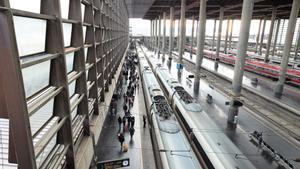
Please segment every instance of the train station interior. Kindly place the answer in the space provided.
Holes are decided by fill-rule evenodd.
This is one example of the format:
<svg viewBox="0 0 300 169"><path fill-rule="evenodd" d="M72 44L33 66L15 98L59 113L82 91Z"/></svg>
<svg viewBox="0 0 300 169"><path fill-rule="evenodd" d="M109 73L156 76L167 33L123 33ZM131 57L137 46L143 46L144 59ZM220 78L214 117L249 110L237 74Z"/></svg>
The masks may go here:
<svg viewBox="0 0 300 169"><path fill-rule="evenodd" d="M0 0L0 169L113 169L118 168L133 169L300 169L300 0L25 0Z"/></svg>

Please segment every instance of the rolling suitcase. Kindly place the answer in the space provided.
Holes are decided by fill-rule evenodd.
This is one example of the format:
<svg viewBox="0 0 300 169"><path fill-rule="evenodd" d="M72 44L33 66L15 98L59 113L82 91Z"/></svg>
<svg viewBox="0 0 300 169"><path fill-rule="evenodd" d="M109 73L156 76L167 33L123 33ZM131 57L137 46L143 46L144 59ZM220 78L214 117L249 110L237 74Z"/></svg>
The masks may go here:
<svg viewBox="0 0 300 169"><path fill-rule="evenodd" d="M123 146L123 152L127 152L128 150L128 144L125 143Z"/></svg>

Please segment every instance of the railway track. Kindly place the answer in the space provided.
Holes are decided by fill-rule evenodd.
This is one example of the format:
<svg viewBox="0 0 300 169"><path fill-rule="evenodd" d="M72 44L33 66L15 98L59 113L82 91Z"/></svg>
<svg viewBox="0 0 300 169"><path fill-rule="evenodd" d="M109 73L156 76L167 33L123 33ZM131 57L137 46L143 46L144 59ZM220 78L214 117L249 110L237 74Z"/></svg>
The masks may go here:
<svg viewBox="0 0 300 169"><path fill-rule="evenodd" d="M268 125L274 132L280 135L287 141L299 148L300 146L300 122L299 124L300 117L299 110L295 109L277 101L271 100L267 97L257 93L244 86L243 85L242 95L238 98L243 104L245 109L249 111L252 115L263 123ZM232 88L232 80L228 78L204 68L202 68L200 75L203 78L211 85L220 92L224 94L229 97L233 97ZM195 74L195 64L189 60L183 59L183 64L187 71ZM173 59L177 61L177 55Z"/></svg>

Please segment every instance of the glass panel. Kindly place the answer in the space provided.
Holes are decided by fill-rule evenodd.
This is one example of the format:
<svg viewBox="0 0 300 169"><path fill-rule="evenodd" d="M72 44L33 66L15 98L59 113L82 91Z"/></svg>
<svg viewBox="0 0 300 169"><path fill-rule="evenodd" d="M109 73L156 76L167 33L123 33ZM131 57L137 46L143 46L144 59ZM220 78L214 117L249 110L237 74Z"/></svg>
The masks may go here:
<svg viewBox="0 0 300 169"><path fill-rule="evenodd" d="M71 114L71 120L72 122L75 117L77 113L77 110L78 106L76 106L76 107Z"/></svg>
<svg viewBox="0 0 300 169"><path fill-rule="evenodd" d="M83 40L85 44L86 32L86 28L87 30L86 26L83 26Z"/></svg>
<svg viewBox="0 0 300 169"><path fill-rule="evenodd" d="M82 18L83 23L84 22L84 18L85 10L85 5L83 4L81 4Z"/></svg>
<svg viewBox="0 0 300 169"><path fill-rule="evenodd" d="M72 28L72 24L66 23L61 24L63 25L64 42L64 46L67 47L71 45L71 36Z"/></svg>
<svg viewBox="0 0 300 169"><path fill-rule="evenodd" d="M87 56L88 48L84 48L84 51L85 63L87 62Z"/></svg>
<svg viewBox="0 0 300 169"><path fill-rule="evenodd" d="M45 51L46 30L46 20L27 18L25 17L13 16L14 25L19 54L21 56L28 55Z"/></svg>
<svg viewBox="0 0 300 169"><path fill-rule="evenodd" d="M67 54L66 55L66 63L67 73L71 72L73 70L74 56L74 52Z"/></svg>
<svg viewBox="0 0 300 169"><path fill-rule="evenodd" d="M9 120L7 119L1 119L0 117L0 169L16 169L18 168L17 164L15 164L9 163L8 156L9 158L9 124Z"/></svg>
<svg viewBox="0 0 300 169"><path fill-rule="evenodd" d="M75 80L70 84L69 85L69 93L70 97L74 95L75 94L76 80Z"/></svg>
<svg viewBox="0 0 300 169"><path fill-rule="evenodd" d="M89 70L87 70L86 73L86 78L88 81Z"/></svg>
<svg viewBox="0 0 300 169"><path fill-rule="evenodd" d="M51 100L36 112L31 116L30 117L30 124L32 135L34 135L48 120L52 117L53 113L54 99L51 99Z"/></svg>
<svg viewBox="0 0 300 169"><path fill-rule="evenodd" d="M22 69L23 80L24 82L24 86L26 97L27 98L34 94L38 91L49 85L50 69L50 61L47 61Z"/></svg>
<svg viewBox="0 0 300 169"><path fill-rule="evenodd" d="M62 18L68 19L69 7L69 0L62 0L60 1L61 3L61 14Z"/></svg>
<svg viewBox="0 0 300 169"><path fill-rule="evenodd" d="M73 105L75 101L79 98L79 94L77 94L73 95L70 99L70 104ZM78 104L72 112L71 115L71 119L72 121L75 117L77 113Z"/></svg>
<svg viewBox="0 0 300 169"><path fill-rule="evenodd" d="M37 158L36 161L38 167L41 166L44 161L55 146L56 144L57 135L56 133L53 137L41 153Z"/></svg>
<svg viewBox="0 0 300 169"><path fill-rule="evenodd" d="M21 0L9 0L11 8L27 11L36 13L40 13L40 4L41 0L25 0L27 1Z"/></svg>

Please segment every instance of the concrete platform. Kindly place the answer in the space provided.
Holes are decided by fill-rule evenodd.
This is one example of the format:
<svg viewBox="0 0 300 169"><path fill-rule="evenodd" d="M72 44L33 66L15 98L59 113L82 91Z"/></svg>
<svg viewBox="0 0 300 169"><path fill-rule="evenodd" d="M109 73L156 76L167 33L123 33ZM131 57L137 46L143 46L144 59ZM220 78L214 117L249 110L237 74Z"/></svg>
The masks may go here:
<svg viewBox="0 0 300 169"><path fill-rule="evenodd" d="M113 160L128 158L130 159L130 167L125 167L124 169L128 168L133 169L156 169L155 162L151 140L148 126L145 128L143 128L143 115L146 114L146 110L144 100L143 91L140 83L140 87L136 94L133 106L130 111L135 118L135 123L134 127L135 129L135 133L131 141L129 132L125 132L125 139L124 143L128 144L128 152L124 152L120 151L121 147L117 137L118 132L118 124L117 119L119 116L124 117L123 108L123 104L124 100L122 96L117 103L117 112L116 116L112 116L108 114L104 123L100 138L95 149L95 153L98 162L102 161ZM127 82L123 80L122 84L123 90L123 94L127 87Z"/></svg>
<svg viewBox="0 0 300 169"><path fill-rule="evenodd" d="M220 131L214 131L217 132L224 132L237 146L252 163L258 168L277 168L277 165L262 154L262 149L250 142L249 134L255 130L263 132L263 139L270 145L278 152L290 160L300 157L300 150L284 138L269 124L262 119L260 119L247 109L241 107L238 119L238 127L234 130L227 126L227 113L229 107L223 104L230 99L226 95L215 88L210 87L209 83L205 80L201 79L200 83L199 94L194 93L193 79L190 79L191 81L186 80L187 76L194 73L189 72L193 68L183 69L181 77L178 77L176 66L176 62L173 60L169 70L173 77L178 79L185 88L202 106L204 110L216 123L220 127ZM206 103L206 95L209 94L213 96L213 104ZM143 48L147 55L154 55L154 53L148 50L145 47ZM167 60L168 56L166 54L166 60L163 64L167 67ZM300 167L299 163L292 162L296 167ZM157 58L157 54L155 57Z"/></svg>

